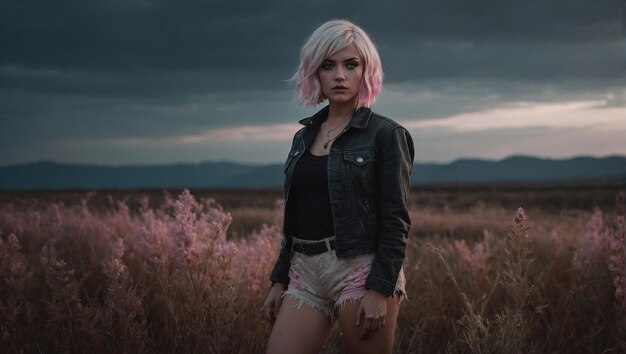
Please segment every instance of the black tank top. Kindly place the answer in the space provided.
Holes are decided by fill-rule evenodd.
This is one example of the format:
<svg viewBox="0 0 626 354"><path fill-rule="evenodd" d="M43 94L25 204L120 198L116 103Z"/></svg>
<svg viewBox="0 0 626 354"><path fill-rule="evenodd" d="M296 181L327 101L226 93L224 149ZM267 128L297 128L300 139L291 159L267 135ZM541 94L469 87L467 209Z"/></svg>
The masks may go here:
<svg viewBox="0 0 626 354"><path fill-rule="evenodd" d="M295 221L294 236L298 238L310 240L318 240L334 235L334 228L328 188L328 184L327 165L328 155L318 156L312 154L306 149L297 162L292 175L290 195L293 199Z"/></svg>

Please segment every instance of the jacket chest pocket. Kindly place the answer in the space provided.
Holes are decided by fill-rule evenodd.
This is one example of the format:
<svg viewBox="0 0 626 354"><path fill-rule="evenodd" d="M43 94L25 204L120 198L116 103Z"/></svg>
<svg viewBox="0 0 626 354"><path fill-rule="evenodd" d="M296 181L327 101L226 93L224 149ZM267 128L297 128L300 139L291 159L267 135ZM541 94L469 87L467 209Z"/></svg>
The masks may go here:
<svg viewBox="0 0 626 354"><path fill-rule="evenodd" d="M373 185L374 181L375 157L374 152L372 147L368 146L367 147L357 148L343 151L343 160L345 168L346 180L354 193L362 192L367 194L372 192L374 187Z"/></svg>

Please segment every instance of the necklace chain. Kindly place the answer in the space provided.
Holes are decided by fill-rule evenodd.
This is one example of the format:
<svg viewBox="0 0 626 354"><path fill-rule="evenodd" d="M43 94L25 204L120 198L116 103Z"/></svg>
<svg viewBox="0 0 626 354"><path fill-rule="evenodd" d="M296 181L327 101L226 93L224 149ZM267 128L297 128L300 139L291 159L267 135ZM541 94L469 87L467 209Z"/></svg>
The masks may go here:
<svg viewBox="0 0 626 354"><path fill-rule="evenodd" d="M338 135L326 141L323 145L324 149L327 149L328 148L328 144L332 141L336 139L340 134L338 134Z"/></svg>
<svg viewBox="0 0 626 354"><path fill-rule="evenodd" d="M332 129L327 131L326 133L327 139L330 135L330 133L331 133L341 126L345 124L345 122L343 122L341 123Z"/></svg>
<svg viewBox="0 0 626 354"><path fill-rule="evenodd" d="M349 122L349 119L339 124L326 132L326 136L327 140L326 141L323 145L324 149L327 149L330 142L336 139L342 133L340 133L336 135L332 138L330 138L330 134L334 131L338 129L339 127L344 126Z"/></svg>

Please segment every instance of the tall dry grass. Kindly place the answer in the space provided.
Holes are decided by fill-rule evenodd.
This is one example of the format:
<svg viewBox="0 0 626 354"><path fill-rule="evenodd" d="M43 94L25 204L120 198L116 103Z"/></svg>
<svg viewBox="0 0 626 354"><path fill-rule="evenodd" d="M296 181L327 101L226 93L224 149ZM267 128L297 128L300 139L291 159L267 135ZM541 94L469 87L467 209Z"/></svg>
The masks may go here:
<svg viewBox="0 0 626 354"><path fill-rule="evenodd" d="M5 204L0 209L0 343L3 352L161 352L262 353L271 327L262 319L261 306L269 286L267 278L280 243L281 207L280 202L272 214L264 210L259 217L251 208L240 209L232 215L246 219L264 219L267 223L256 231L247 223L236 230L237 237L226 237L234 218L210 198L195 199L186 189L175 200L166 194L160 207L151 207L148 198L141 199L137 212L130 211L126 200L110 200L114 208L96 209L90 207L90 193L78 205L68 206L52 202L45 207ZM624 297L624 210L566 213L556 217L536 209L508 211L499 206L479 205L466 211L419 209L411 210L413 223L405 267L409 300L401 305L395 350L399 353L467 352L484 353L625 352L626 304ZM336 329L326 345L325 352L341 352L341 337Z"/></svg>

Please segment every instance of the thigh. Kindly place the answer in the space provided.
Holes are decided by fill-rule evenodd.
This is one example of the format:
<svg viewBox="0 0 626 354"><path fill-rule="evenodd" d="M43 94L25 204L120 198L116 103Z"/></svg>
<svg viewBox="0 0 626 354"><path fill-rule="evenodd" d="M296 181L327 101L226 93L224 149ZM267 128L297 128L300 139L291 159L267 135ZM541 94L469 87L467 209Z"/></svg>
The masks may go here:
<svg viewBox="0 0 626 354"><path fill-rule="evenodd" d="M363 325L356 327L357 311L360 301L358 300L348 300L339 310L339 322L344 338L348 353L392 353L397 318L399 309L399 298L397 294L387 299L387 310L384 326L364 340L360 340L359 338Z"/></svg>
<svg viewBox="0 0 626 354"><path fill-rule="evenodd" d="M333 323L320 311L304 305L297 309L298 301L286 295L283 300L271 333L267 350L267 354L290 353L319 353L323 346L332 329Z"/></svg>

